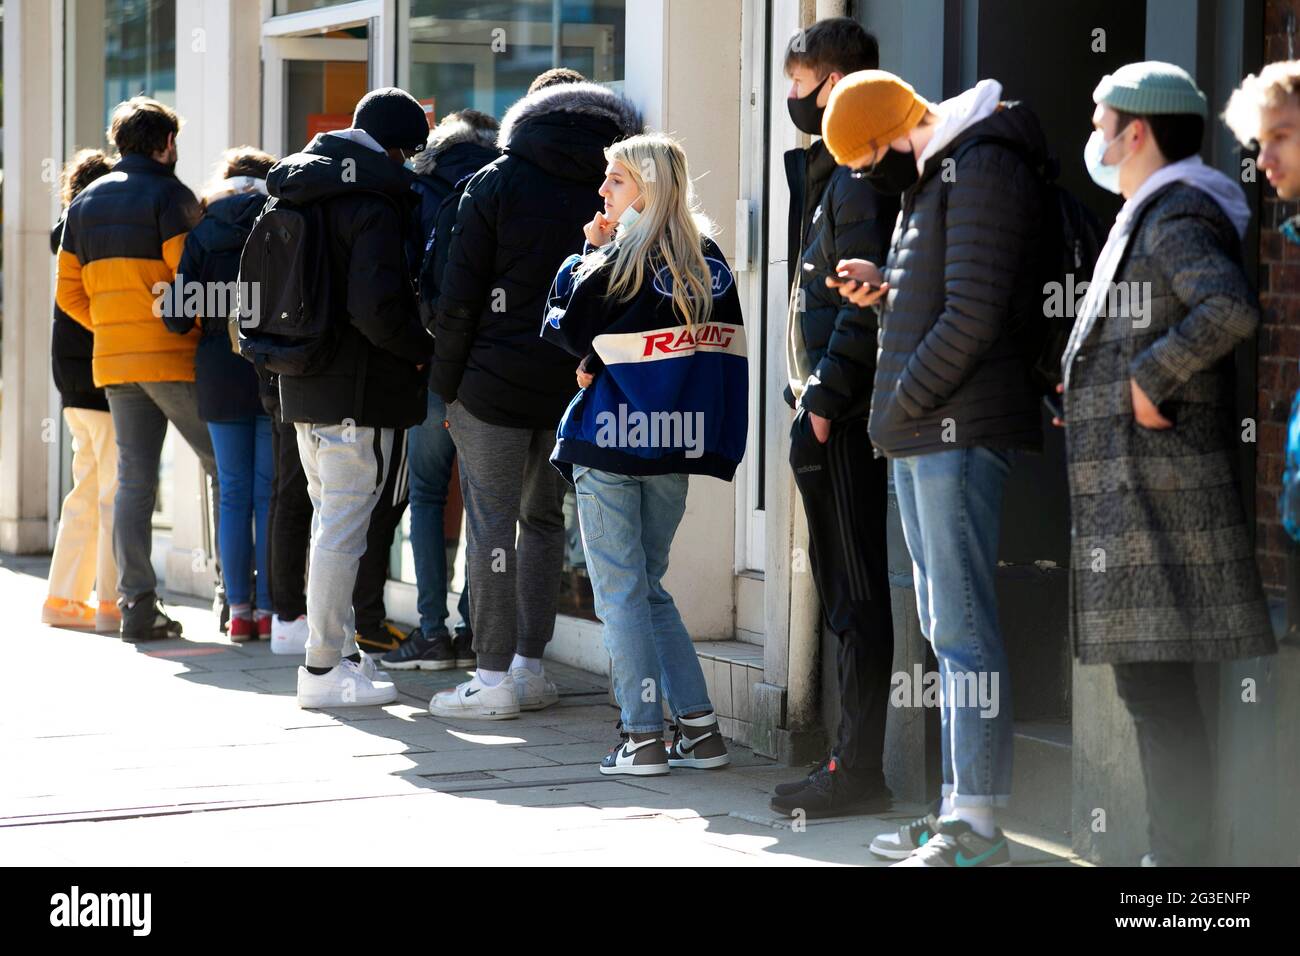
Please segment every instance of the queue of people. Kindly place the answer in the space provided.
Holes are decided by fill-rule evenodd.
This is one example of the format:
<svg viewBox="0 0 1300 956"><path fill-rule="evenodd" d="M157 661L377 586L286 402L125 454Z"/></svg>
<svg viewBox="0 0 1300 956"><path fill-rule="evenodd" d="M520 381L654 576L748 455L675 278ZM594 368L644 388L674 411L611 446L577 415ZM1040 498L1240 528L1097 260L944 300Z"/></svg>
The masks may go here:
<svg viewBox="0 0 1300 956"><path fill-rule="evenodd" d="M745 327L734 277L695 196L683 145L652 130L624 97L565 69L544 72L501 120L467 109L429 129L423 106L401 89L372 90L356 105L351 128L325 133L281 160L245 146L227 151L200 202L174 175L179 117L142 96L118 106L109 133L120 158L83 150L65 169L54 341L55 373L75 443L74 486L64 504L43 621L116 632L132 643L180 635L159 602L148 550L162 436L171 421L214 480L219 564L232 641L270 639L274 653L302 656L296 699L303 708L383 705L397 698L387 670L474 668L469 680L430 699L434 716L499 721L558 702L544 665L566 559L565 492L574 493L584 558L610 659L621 733L598 772L640 775L725 767L730 760L688 631L663 581L693 474L731 481L745 451L749 386ZM791 123L819 139L785 157L792 202L786 398L793 411L790 463L808 520L812 571L826 626L838 642L839 718L826 759L804 778L777 786L772 810L814 818L888 810L884 744L894 647L885 536L891 478L913 567L918 620L939 664L943 785L926 815L872 841L870 852L904 866L999 866L1011 861L997 815L1012 793L1012 685L995 592L1003 488L1018 456L1042 448L1039 339L1046 271L1062 241L1061 191L1045 174L1052 152L1036 115L989 78L945 102L928 102L904 78L880 70L877 40L850 18L828 18L799 33L785 53ZM1209 856L1211 761L1192 665L1275 651L1233 464L1222 362L1256 331L1260 310L1240 265L1249 212L1240 186L1199 160L1210 108L1189 74L1170 63L1133 63L1100 80L1084 164L1094 182L1126 200L1091 269L1089 290L1068 338L1051 357L1053 424L1065 429L1072 519L1070 635L1080 662L1109 665L1138 734L1154 865L1201 863ZM1275 63L1233 95L1227 119L1285 199L1300 194L1300 66ZM420 622L408 636L387 621L382 600L389 548L409 500ZM467 582L451 629L443 523L455 461L465 506ZM1114 309L1117 284L1149 290L1140 316ZM258 293L215 308L207 290L252 282ZM671 424L669 439L623 427L635 414ZM992 714L967 690L979 684L999 695Z"/></svg>

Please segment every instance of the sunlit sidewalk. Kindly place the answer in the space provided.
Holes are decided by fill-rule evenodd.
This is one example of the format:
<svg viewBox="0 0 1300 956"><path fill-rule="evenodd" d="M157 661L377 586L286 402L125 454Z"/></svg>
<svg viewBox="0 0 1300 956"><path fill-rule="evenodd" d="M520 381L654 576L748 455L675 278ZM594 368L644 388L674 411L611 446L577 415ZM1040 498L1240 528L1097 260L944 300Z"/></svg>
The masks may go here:
<svg viewBox="0 0 1300 956"><path fill-rule="evenodd" d="M431 693L464 679L464 671L394 673L401 696L393 706L332 712L300 711L294 699L297 660L272 656L267 642L235 646L216 630L211 613L196 601L169 604L185 627L185 638L136 648L113 637L53 629L39 624L46 560L0 555L0 604L10 612L0 642L6 660L24 662L0 702L0 858L8 864L140 865L395 864L477 863L731 865L835 864L885 865L866 852L871 837L913 817L919 807L900 805L894 813L793 826L767 809L772 784L800 773L733 746L733 767L719 772L678 771L660 778L601 777L595 765L617 738L604 678L559 664L547 665L562 694L559 705L506 722L458 722L431 718L425 709ZM1015 863L1030 865L1078 863L1065 846L1013 827Z"/></svg>

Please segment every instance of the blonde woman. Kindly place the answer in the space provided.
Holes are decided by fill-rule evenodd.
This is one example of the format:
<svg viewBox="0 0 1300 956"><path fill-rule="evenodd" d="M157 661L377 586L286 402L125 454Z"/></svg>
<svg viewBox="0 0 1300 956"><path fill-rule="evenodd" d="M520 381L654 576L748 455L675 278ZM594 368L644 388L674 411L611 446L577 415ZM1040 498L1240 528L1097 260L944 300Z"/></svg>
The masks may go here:
<svg viewBox="0 0 1300 956"><path fill-rule="evenodd" d="M674 767L705 769L725 766L729 760L692 642L672 599L663 586L672 541L683 516L691 473L730 480L744 452L747 423L747 365L743 323L734 280L723 255L709 236L711 225L695 211L686 158L679 144L665 135L648 133L617 142L606 151L606 178L598 191L605 205L585 227L585 254L572 256L559 270L549 303L542 336L583 359L577 376L581 389L562 418L552 461L575 486L581 529L598 615L603 622L624 738L600 763L602 774L658 775ZM663 741L664 699L675 719L675 738L666 748Z"/></svg>
<svg viewBox="0 0 1300 956"><path fill-rule="evenodd" d="M117 605L117 567L112 548L113 510L117 487L117 450L113 423L104 390L96 387L92 375L93 334L55 305L51 345L53 378L62 398L63 416L73 439L73 486L63 502L48 582L48 595L42 609L43 624L89 630L116 631L121 621ZM100 150L82 149L65 165L61 179L61 197L64 210L86 186L113 170L112 161ZM65 224L62 216L50 235L52 250L57 256ZM93 586L98 605L88 604Z"/></svg>

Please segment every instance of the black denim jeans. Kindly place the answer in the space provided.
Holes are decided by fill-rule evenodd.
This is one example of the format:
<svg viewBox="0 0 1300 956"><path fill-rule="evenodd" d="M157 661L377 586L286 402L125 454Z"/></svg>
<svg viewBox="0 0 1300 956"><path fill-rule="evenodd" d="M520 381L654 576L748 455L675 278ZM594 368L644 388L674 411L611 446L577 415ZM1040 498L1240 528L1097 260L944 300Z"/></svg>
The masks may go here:
<svg viewBox="0 0 1300 956"><path fill-rule="evenodd" d="M1210 864L1212 814L1214 777L1205 725L1197 695L1192 662L1145 662L1113 665L1117 690L1134 721L1146 791L1150 848L1160 866L1192 866Z"/></svg>

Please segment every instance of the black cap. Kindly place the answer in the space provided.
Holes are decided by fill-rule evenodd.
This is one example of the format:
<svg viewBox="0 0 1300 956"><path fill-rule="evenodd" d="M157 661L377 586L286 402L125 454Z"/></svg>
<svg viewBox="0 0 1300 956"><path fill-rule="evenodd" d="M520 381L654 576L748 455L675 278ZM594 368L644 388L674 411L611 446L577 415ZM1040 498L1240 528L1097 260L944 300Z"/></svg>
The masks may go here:
<svg viewBox="0 0 1300 956"><path fill-rule="evenodd" d="M401 89L390 87L370 91L357 103L353 118L353 127L366 131L385 149L395 148L417 152L422 151L425 146L429 128L424 109L418 101Z"/></svg>

